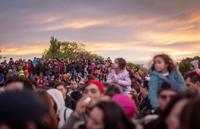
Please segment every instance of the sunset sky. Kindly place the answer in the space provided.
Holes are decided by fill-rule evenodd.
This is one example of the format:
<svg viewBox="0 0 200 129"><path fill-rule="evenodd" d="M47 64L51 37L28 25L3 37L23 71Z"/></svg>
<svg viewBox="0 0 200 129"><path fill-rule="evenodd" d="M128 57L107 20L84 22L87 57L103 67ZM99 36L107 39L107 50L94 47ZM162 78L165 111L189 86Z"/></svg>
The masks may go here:
<svg viewBox="0 0 200 129"><path fill-rule="evenodd" d="M129 61L140 63L145 63L149 61L153 55L160 53L167 53L173 56L174 60L179 60L185 57L191 57L195 55L200 55L200 0L0 0L0 48L3 52L1 54L7 57L21 58L32 58L35 56L40 57L46 47L48 48L50 36L54 36L63 41L74 41L83 43L86 45L86 49L94 53L96 53L105 57L123 57Z"/></svg>

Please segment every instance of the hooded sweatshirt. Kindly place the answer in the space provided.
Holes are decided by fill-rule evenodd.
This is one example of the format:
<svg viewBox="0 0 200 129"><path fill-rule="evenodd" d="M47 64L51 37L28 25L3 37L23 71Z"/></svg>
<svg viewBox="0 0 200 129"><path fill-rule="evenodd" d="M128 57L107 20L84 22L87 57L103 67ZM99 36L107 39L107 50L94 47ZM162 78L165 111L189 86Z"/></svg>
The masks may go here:
<svg viewBox="0 0 200 129"><path fill-rule="evenodd" d="M61 92L55 89L50 89L46 91L48 92L48 93L52 98L56 104L57 106L57 116L59 117L59 121L58 126L59 129L63 127L63 126L68 120L73 111L70 109L65 107L64 97L63 96Z"/></svg>

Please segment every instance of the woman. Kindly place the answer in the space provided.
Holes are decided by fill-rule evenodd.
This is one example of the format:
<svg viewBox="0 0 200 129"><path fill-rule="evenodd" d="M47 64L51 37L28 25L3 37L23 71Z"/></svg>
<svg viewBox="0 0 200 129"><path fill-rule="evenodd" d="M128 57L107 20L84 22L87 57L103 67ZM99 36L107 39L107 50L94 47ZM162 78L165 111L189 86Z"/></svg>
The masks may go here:
<svg viewBox="0 0 200 129"><path fill-rule="evenodd" d="M58 128L62 128L65 123L67 123L68 120L73 111L70 109L65 107L64 97L63 96L61 92L55 89L50 89L46 91L48 92L47 93L51 96L52 100L53 104L54 102L54 107L56 110L56 111L58 118Z"/></svg>
<svg viewBox="0 0 200 129"><path fill-rule="evenodd" d="M125 113L117 104L113 102L105 101L106 102L101 102L94 106L89 115L88 121L87 124L87 129L135 129L135 127L134 125Z"/></svg>
<svg viewBox="0 0 200 129"><path fill-rule="evenodd" d="M58 125L57 121L56 110L55 111L54 106L51 100L51 99L50 95L45 91L43 90L40 90L36 91L36 93L39 97L43 104L47 106L48 108L48 114L46 118L47 118L46 120L47 124L48 122L50 126L52 129L57 129Z"/></svg>

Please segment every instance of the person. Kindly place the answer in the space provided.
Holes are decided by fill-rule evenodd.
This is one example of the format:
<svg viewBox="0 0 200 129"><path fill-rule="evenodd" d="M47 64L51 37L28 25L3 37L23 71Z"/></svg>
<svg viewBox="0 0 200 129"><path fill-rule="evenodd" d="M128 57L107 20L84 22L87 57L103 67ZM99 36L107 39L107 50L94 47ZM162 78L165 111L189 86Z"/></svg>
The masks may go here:
<svg viewBox="0 0 200 129"><path fill-rule="evenodd" d="M185 92L187 93L180 94L174 97L169 103L164 110L160 113L159 118L153 121L146 125L145 129L180 129L180 121L179 117L183 109L183 108L188 102L196 97L196 95L189 92Z"/></svg>
<svg viewBox="0 0 200 129"><path fill-rule="evenodd" d="M184 80L181 74L176 67L176 66L170 56L166 54L160 54L155 56L154 56L152 65L150 71L149 89L149 96L150 102L153 108L157 108L158 107L158 103L156 95L157 95L157 91L158 92L163 81L166 81L172 84L172 86L173 86L179 90L183 92L186 88Z"/></svg>
<svg viewBox="0 0 200 129"><path fill-rule="evenodd" d="M65 102L65 106L73 110L75 109L76 101L76 100L72 98L72 97L67 94L67 89L64 85L64 83L57 83L55 86L56 89L62 92ZM73 96L73 93L72 94Z"/></svg>
<svg viewBox="0 0 200 129"><path fill-rule="evenodd" d="M125 94L118 94L114 96L113 95L112 100L115 102L123 109L130 119L134 118L136 117L137 109L136 104L134 100L132 100L132 98Z"/></svg>
<svg viewBox="0 0 200 129"><path fill-rule="evenodd" d="M0 128L3 129L54 129L49 126L49 125L45 120L47 116L48 112L47 108L40 100L37 95L36 96L33 92L27 91L19 91L13 90L11 91L7 91L1 94L0 97L0 103L2 104L0 107Z"/></svg>
<svg viewBox="0 0 200 129"><path fill-rule="evenodd" d="M171 85L167 82L163 82L163 83L160 90L158 91L157 100L158 98L159 107L156 108L158 109L153 110L148 114L144 117L144 121L146 125L146 129L158 129L162 127L159 127L164 125L161 124L160 126L160 123L163 117L162 114L165 110L167 106L173 98L177 96L178 92L171 88Z"/></svg>
<svg viewBox="0 0 200 129"><path fill-rule="evenodd" d="M104 86L103 85L100 81L96 80L90 80L86 85L86 86L83 92L83 96L77 103L75 110L70 117L68 122L67 122L63 128L64 129L72 129L75 125L76 123L82 121L80 122L86 123L87 117L86 118L89 109L97 103L103 96L105 92Z"/></svg>
<svg viewBox="0 0 200 129"><path fill-rule="evenodd" d="M106 91L105 90L105 95L111 97L111 98L116 95L119 94L123 93L123 91L122 87L118 84L110 84L109 86L108 84Z"/></svg>
<svg viewBox="0 0 200 129"><path fill-rule="evenodd" d="M37 90L36 93L38 97L39 97L42 102L42 104L46 105L48 108L47 120L46 120L49 125L52 129L57 129L58 125L58 122L55 108L54 107L53 103L49 94L44 90Z"/></svg>
<svg viewBox="0 0 200 129"><path fill-rule="evenodd" d="M107 83L117 83L121 85L127 94L131 91L131 79L130 79L128 71L126 69L126 63L125 59L121 58L117 58L116 60L115 58L115 63L113 65L113 69L108 75L107 79Z"/></svg>
<svg viewBox="0 0 200 129"><path fill-rule="evenodd" d="M100 102L92 108L91 113L90 111L89 116L87 124L87 129L135 129L135 126L125 113L121 108L121 107L116 104L116 103L108 101L104 101Z"/></svg>
<svg viewBox="0 0 200 129"><path fill-rule="evenodd" d="M186 84L187 90L191 91L189 92L193 92L199 94L200 94L200 73L199 75L197 71L190 71L186 73L184 77Z"/></svg>
<svg viewBox="0 0 200 129"><path fill-rule="evenodd" d="M53 104L54 102L54 107L55 107L58 119L58 127L59 129L63 127L65 123L67 123L69 119L69 118L73 111L70 109L65 107L64 97L63 96L61 92L56 89L51 89L47 90L47 93L51 96L52 100Z"/></svg>
<svg viewBox="0 0 200 129"><path fill-rule="evenodd" d="M200 120L200 110L199 112L200 104L200 98L198 97L196 97L196 98L187 103L185 107L183 109L181 114L180 115L180 129L199 129L200 127L199 118Z"/></svg>
<svg viewBox="0 0 200 129"><path fill-rule="evenodd" d="M27 79L15 76L14 78L14 76L9 78L8 78L5 83L5 89L8 90L25 90L34 91L34 88L31 82Z"/></svg>

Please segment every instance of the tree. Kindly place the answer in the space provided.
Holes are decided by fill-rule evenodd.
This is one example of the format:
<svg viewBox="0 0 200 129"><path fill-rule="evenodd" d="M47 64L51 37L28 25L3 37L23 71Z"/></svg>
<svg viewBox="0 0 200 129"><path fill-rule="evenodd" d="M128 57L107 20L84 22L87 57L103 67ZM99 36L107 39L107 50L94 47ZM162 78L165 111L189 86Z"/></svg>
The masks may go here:
<svg viewBox="0 0 200 129"><path fill-rule="evenodd" d="M182 60L179 64L179 68L180 72L184 75L186 72L190 71L190 62L194 60L198 60L199 62L199 66L200 64L200 57L198 56L196 56L192 58L188 58L188 57Z"/></svg>
<svg viewBox="0 0 200 129"><path fill-rule="evenodd" d="M82 55L88 59L92 59L100 57L101 56L95 55L97 54L92 54L92 53L85 50L85 48L84 44L75 42L63 41L63 42L56 40L58 39L52 36L50 40L50 44L49 48L45 50L43 54L43 58L49 58L53 59L60 58L77 58L81 56Z"/></svg>

